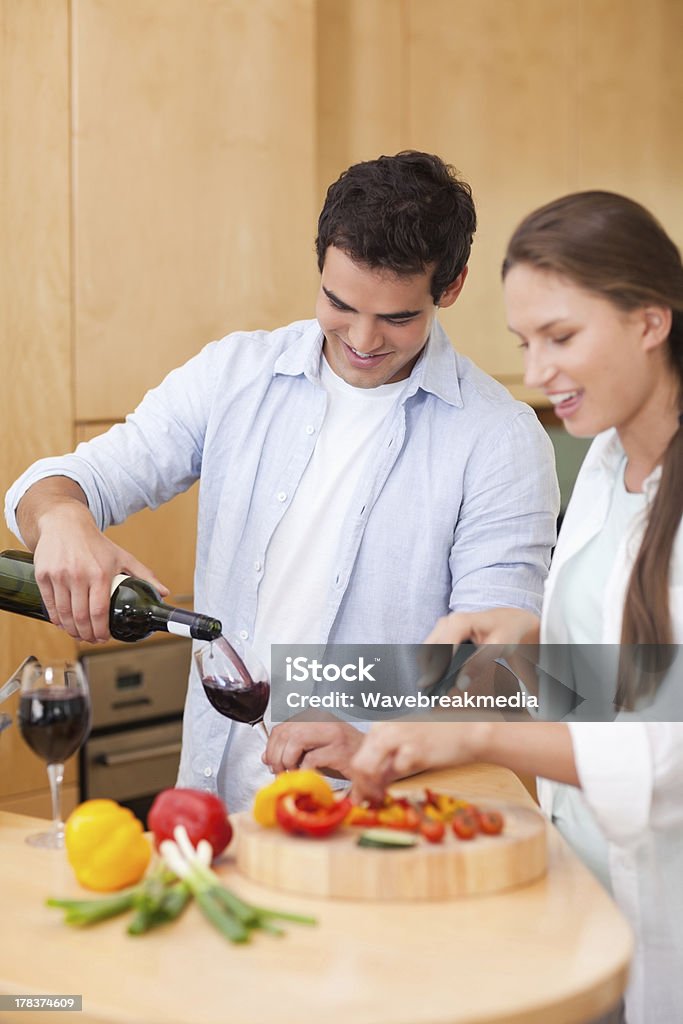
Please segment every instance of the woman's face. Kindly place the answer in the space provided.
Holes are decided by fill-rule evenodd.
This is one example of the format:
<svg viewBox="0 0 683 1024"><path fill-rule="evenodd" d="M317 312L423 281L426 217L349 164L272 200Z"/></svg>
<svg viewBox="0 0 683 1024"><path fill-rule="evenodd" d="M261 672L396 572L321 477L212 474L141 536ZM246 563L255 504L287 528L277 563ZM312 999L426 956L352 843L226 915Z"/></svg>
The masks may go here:
<svg viewBox="0 0 683 1024"><path fill-rule="evenodd" d="M611 426L622 430L636 425L652 403L657 379L664 371L663 346L654 339L652 312L646 309L624 312L609 301L554 274L526 264L516 264L507 274L504 284L504 298L509 328L519 337L524 359L526 385L543 390L552 403L555 412L570 433L579 437L591 437Z"/></svg>

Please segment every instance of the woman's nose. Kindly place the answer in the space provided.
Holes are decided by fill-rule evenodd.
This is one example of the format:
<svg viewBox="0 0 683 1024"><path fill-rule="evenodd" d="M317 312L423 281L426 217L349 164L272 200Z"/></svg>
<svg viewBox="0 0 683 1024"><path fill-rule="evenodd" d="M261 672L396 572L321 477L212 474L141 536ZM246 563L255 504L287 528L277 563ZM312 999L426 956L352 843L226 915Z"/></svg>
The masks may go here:
<svg viewBox="0 0 683 1024"><path fill-rule="evenodd" d="M524 368L524 382L526 386L533 388L545 388L556 374L556 369L554 365L541 354L528 349L525 351Z"/></svg>

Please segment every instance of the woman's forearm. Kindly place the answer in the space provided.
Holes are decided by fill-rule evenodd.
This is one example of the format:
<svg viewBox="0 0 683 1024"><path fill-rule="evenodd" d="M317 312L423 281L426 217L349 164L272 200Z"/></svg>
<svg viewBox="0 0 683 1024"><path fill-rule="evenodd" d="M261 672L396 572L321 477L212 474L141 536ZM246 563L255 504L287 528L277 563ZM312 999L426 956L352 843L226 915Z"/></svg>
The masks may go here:
<svg viewBox="0 0 683 1024"><path fill-rule="evenodd" d="M551 722L495 722L475 725L474 745L477 759L507 767L517 773L538 775L559 782L579 786L579 782L570 731L566 724Z"/></svg>

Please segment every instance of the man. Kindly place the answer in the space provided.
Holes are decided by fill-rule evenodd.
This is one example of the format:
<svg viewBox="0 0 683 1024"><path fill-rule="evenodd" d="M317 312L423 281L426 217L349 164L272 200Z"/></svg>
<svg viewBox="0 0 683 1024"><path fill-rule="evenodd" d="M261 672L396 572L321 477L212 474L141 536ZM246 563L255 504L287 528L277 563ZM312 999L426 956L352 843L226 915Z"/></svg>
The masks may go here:
<svg viewBox="0 0 683 1024"><path fill-rule="evenodd" d="M157 506L201 478L195 584L196 607L221 619L225 631L254 646L268 664L271 643L419 643L448 610L475 610L503 604L538 611L555 533L558 497L551 446L532 411L453 349L436 319L437 308L453 305L463 287L476 219L470 189L435 155L406 152L352 166L330 188L320 217L316 244L321 280L315 318L269 332L236 333L208 346L149 393L128 420L64 458L40 460L17 481L7 496L7 522L35 552L36 573L51 619L77 638L105 640L110 580L122 570L160 583L149 569L100 533L146 505ZM258 733L221 717L210 706L194 673L186 704L179 784L218 790L233 811L247 806L255 789L269 777L260 756L274 772L301 765L345 770L363 737L346 722L291 722L275 727L265 752Z"/></svg>

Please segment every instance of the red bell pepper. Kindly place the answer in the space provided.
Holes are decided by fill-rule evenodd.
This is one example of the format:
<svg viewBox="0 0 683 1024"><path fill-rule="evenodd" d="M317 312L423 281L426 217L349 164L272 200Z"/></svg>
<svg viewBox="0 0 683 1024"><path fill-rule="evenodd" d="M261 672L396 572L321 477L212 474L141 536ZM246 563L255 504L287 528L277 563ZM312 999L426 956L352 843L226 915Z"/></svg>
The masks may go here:
<svg viewBox="0 0 683 1024"><path fill-rule="evenodd" d="M351 800L347 797L334 802L331 806L325 806L308 794L290 792L280 796L276 803L276 818L281 827L288 832L322 839L330 834L343 822L351 807Z"/></svg>
<svg viewBox="0 0 683 1024"><path fill-rule="evenodd" d="M154 834L155 843L157 850L164 839L174 839L173 830L178 824L186 827L191 842L196 847L200 839L206 839L212 846L215 858L228 846L232 836L232 829L227 813L227 808L220 798L214 794L193 789L179 788L165 789L156 796L148 815L148 826Z"/></svg>

